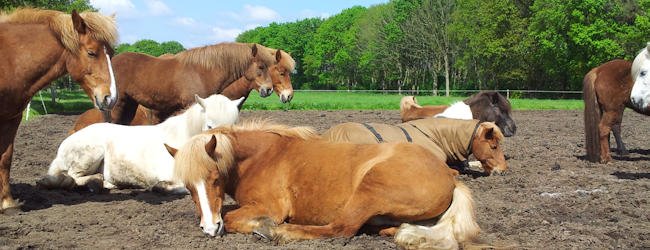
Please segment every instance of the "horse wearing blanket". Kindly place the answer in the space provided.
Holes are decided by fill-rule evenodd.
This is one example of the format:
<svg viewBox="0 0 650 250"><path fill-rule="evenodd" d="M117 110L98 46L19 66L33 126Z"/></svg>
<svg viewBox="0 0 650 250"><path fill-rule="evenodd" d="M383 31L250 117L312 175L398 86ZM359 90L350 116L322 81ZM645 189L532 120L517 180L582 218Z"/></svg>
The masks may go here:
<svg viewBox="0 0 650 250"><path fill-rule="evenodd" d="M499 143L503 136L499 128L492 122L481 122L477 120L465 120L442 118L429 118L416 120L396 125L392 125L373 123L345 123L337 125L324 132L322 137L330 141L349 142L361 144L375 144L385 142L412 142L422 146L450 165L466 162L469 155L473 154L481 163L483 170L489 174L504 173L507 168L503 152Z"/></svg>

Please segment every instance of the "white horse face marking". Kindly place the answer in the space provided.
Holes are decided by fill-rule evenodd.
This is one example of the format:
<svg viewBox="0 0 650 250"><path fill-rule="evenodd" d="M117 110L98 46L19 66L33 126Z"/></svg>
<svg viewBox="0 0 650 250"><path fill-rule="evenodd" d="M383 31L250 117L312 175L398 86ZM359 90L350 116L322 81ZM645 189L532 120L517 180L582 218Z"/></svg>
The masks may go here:
<svg viewBox="0 0 650 250"><path fill-rule="evenodd" d="M209 189L210 185L206 186L204 181L199 182L194 184L191 190L192 197L198 208L201 215L200 226L203 232L213 237L217 235L221 236L225 233L223 220L221 216L221 207L224 199L215 196L215 190Z"/></svg>
<svg viewBox="0 0 650 250"><path fill-rule="evenodd" d="M636 57L633 63L632 68L632 75L634 82L634 84L630 94L630 98L633 105L639 109L643 110L647 109L650 104L650 76L648 75L650 72L650 54L648 54L648 50L650 47L650 43L648 43L647 47L640 52Z"/></svg>

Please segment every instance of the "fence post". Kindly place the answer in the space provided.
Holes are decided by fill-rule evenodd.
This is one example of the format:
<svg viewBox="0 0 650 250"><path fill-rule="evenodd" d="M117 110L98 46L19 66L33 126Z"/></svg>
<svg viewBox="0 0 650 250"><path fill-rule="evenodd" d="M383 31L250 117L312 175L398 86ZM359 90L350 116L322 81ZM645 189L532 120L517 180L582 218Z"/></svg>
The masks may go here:
<svg viewBox="0 0 650 250"><path fill-rule="evenodd" d="M510 92L508 88L507 90L507 99L511 98L510 97Z"/></svg>

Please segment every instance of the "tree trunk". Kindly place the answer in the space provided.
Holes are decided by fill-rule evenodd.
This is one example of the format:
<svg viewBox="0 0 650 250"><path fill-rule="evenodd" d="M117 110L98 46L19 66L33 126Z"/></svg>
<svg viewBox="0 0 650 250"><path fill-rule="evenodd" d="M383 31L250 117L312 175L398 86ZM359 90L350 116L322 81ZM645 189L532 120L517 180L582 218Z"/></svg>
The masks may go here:
<svg viewBox="0 0 650 250"><path fill-rule="evenodd" d="M444 63L445 73L446 91L446 96L449 96L450 92L449 87L450 89L450 84L449 67L448 56L446 52L444 55Z"/></svg>

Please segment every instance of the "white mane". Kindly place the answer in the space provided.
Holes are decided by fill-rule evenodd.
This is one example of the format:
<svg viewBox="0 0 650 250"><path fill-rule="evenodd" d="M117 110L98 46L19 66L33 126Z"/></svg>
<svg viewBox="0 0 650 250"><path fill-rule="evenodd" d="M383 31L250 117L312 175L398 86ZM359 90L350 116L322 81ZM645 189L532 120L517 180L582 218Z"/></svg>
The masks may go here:
<svg viewBox="0 0 650 250"><path fill-rule="evenodd" d="M52 162L48 171L48 175L40 184L49 187L61 187L65 181L65 174L73 178L76 185L85 185L93 175L100 174L106 187L135 186L151 188L162 182L170 184L162 188L170 187L169 191L187 192L181 182L171 186L174 160L163 144L179 147L193 136L212 127L234 124L238 118L238 110L237 106L243 99L232 101L221 95L213 95L205 99L197 98L197 103L193 105L183 114L170 118L158 125L142 126L128 126L106 123L93 124L76 132L64 140L58 149L57 156ZM103 170L99 167L103 164Z"/></svg>
<svg viewBox="0 0 650 250"><path fill-rule="evenodd" d="M469 106L463 102L462 101L458 101L447 108L441 113L434 116L434 118L442 117L447 118L460 119L469 120L473 119L472 112Z"/></svg>
<svg viewBox="0 0 650 250"><path fill-rule="evenodd" d="M630 95L631 103L637 108L641 110L646 110L650 104L650 77L649 73L650 69L650 54L648 54L648 49L650 49L650 43L648 43L646 48L642 49L639 53L635 58L632 65L631 70L631 76L634 82Z"/></svg>

